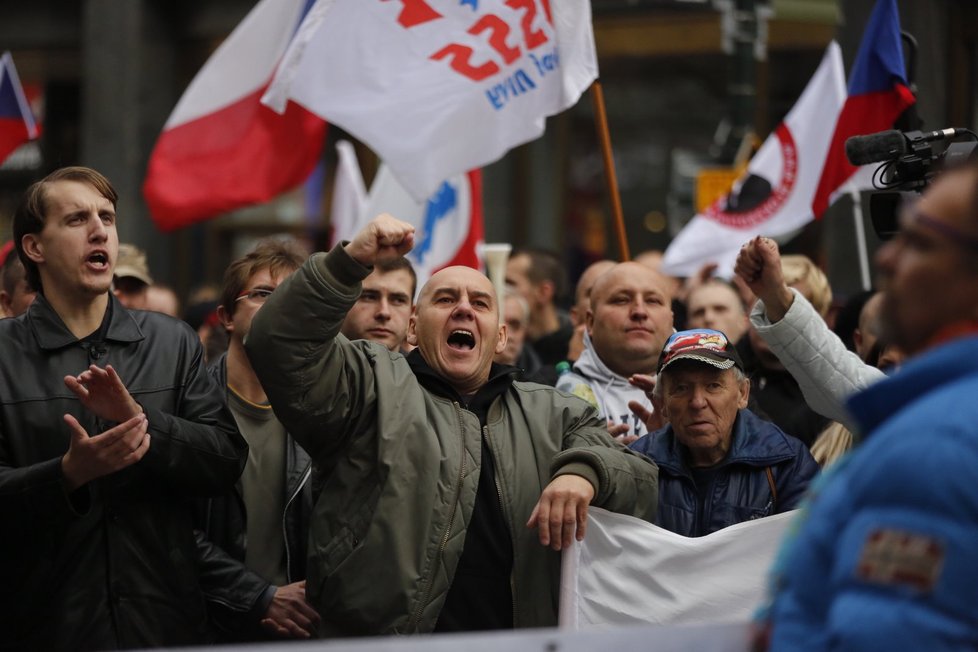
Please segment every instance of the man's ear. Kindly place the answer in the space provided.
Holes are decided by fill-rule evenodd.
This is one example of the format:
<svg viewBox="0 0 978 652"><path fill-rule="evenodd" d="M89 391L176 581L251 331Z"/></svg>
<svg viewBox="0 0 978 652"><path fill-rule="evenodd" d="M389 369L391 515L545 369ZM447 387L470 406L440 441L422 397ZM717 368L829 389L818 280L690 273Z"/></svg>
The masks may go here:
<svg viewBox="0 0 978 652"><path fill-rule="evenodd" d="M416 330L417 326L417 312L415 308L409 320L408 329L406 337L406 342L413 347L418 347L418 339Z"/></svg>
<svg viewBox="0 0 978 652"><path fill-rule="evenodd" d="M662 398L662 394L659 394L657 398L650 399L655 410L660 412L664 423L669 422L668 403ZM661 382L661 377L660 379L656 382Z"/></svg>
<svg viewBox="0 0 978 652"><path fill-rule="evenodd" d="M555 293L555 286L553 282L548 280L545 280L533 286L533 291L539 304L542 305L548 305L554 303Z"/></svg>
<svg viewBox="0 0 978 652"><path fill-rule="evenodd" d="M745 409L748 405L750 386L750 381L748 378L744 378L740 384L739 391L740 395L738 401L738 409Z"/></svg>
<svg viewBox="0 0 978 652"><path fill-rule="evenodd" d="M21 241L24 252L30 260L36 264L44 263L43 249L36 234L31 233L24 235Z"/></svg>
<svg viewBox="0 0 978 652"><path fill-rule="evenodd" d="M494 349L495 354L501 354L505 349L508 337L507 325L504 323L499 326L498 339L496 345Z"/></svg>
<svg viewBox="0 0 978 652"><path fill-rule="evenodd" d="M584 323L585 316L580 315L576 305L569 309L568 313L573 325L578 326Z"/></svg>
<svg viewBox="0 0 978 652"><path fill-rule="evenodd" d="M224 305L219 305L217 308L217 316L226 330L230 333L234 332L233 316L229 314Z"/></svg>

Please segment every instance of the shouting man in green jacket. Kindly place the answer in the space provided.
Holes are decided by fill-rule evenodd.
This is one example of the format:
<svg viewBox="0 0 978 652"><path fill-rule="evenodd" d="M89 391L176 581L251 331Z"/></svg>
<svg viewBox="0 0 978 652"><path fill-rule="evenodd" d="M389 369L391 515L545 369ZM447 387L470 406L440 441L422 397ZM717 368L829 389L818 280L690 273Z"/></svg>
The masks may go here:
<svg viewBox="0 0 978 652"><path fill-rule="evenodd" d="M279 418L313 458L319 493L312 521L306 593L321 615L321 634L329 637L556 626L560 550L584 535L589 504L653 520L655 514L657 469L651 462L620 447L608 437L604 423L587 403L548 387L514 381L515 368L493 364L493 356L505 347L506 337L492 283L474 268L454 267L435 273L422 289L408 330L408 342L418 348L406 357L369 341L349 342L339 330L373 265L411 250L415 228L386 214L370 222L350 243L311 257L301 269L281 284L254 321L245 348Z"/></svg>

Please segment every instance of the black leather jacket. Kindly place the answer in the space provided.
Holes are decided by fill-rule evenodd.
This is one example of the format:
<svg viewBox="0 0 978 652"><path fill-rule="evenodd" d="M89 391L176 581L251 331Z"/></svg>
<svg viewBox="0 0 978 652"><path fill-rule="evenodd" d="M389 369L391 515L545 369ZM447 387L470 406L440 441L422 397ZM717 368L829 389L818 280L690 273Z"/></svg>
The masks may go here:
<svg viewBox="0 0 978 652"><path fill-rule="evenodd" d="M27 312L16 319L0 320L0 521L4 529L0 541L0 649L49 650L113 649L198 643L206 639L204 596L198 584L192 508L196 497L224 492L241 473L248 452L218 389L206 374L199 339L186 324L157 313L127 310L113 298L97 342L81 342L73 336L42 295ZM151 444L144 457L134 465L91 482L66 495L60 463L69 446L69 432L62 415L72 413L91 436L115 426L96 417L65 387L63 377L80 373L91 364L111 365L147 414Z"/></svg>
<svg viewBox="0 0 978 652"><path fill-rule="evenodd" d="M201 560L200 581L206 597L213 627L219 640L226 641L262 640L269 637L260 629L260 620L267 610L277 588L245 566L247 511L243 500L241 484L239 480L233 488L221 496L198 501L197 536ZM305 579L306 557L309 519L312 508L311 460L306 452L289 435L286 446L285 511L282 523L282 533L285 542L287 578L290 583ZM218 386L227 391L227 356L225 352L209 366L208 372Z"/></svg>

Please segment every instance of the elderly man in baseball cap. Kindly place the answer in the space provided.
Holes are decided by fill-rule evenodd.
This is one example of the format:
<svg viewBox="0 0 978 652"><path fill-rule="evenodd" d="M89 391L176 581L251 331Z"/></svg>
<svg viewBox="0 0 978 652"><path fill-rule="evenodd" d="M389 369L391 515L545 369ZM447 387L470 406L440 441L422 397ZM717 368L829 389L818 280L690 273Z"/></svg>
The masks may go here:
<svg viewBox="0 0 978 652"><path fill-rule="evenodd" d="M819 468L803 443L747 409L750 387L737 351L723 332L707 329L679 331L668 339L658 360L654 401L669 425L634 442L630 447L651 457L659 466L659 504L657 524L679 534L692 537L703 536L737 523L794 509Z"/></svg>

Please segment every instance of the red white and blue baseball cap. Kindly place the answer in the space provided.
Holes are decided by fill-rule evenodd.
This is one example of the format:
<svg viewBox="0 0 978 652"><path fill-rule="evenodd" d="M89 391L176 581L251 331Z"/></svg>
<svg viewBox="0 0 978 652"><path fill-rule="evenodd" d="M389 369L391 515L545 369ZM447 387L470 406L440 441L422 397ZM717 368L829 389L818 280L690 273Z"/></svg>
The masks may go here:
<svg viewBox="0 0 978 652"><path fill-rule="evenodd" d="M735 366L743 372L744 366L734 346L723 332L710 329L694 329L674 333L666 342L661 352L657 368L657 373L661 372L672 363L678 360L690 360L710 365L721 370L731 369Z"/></svg>

